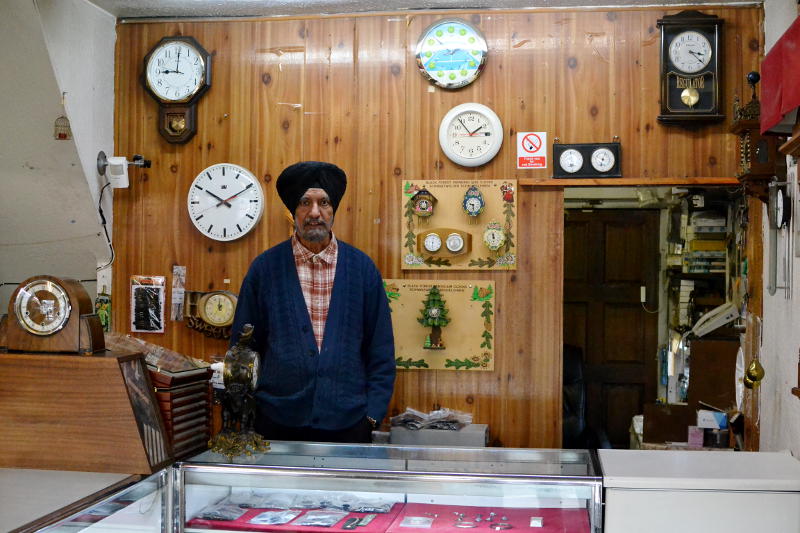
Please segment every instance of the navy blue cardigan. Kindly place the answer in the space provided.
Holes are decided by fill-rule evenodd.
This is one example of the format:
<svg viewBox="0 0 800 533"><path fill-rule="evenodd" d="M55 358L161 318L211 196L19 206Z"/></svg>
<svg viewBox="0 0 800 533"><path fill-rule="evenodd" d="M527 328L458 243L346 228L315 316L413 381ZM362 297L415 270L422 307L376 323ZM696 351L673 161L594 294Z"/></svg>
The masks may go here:
<svg viewBox="0 0 800 533"><path fill-rule="evenodd" d="M380 274L371 259L358 249L339 240L335 278L321 350L318 349L297 274L290 239L261 253L252 263L241 287L232 331L231 346L235 343L244 323L251 323L255 326L253 347L259 352L261 365L256 394L259 410L275 422L286 426L336 430L352 426L367 415L379 421L384 418L393 392L395 375L394 342L388 303Z"/></svg>

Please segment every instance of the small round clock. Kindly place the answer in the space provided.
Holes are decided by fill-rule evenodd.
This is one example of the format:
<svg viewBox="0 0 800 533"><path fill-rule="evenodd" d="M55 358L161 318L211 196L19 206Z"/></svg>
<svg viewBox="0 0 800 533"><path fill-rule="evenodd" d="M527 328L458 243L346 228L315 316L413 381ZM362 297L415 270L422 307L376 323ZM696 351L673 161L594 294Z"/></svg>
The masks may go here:
<svg viewBox="0 0 800 533"><path fill-rule="evenodd" d="M442 243L441 237L436 233L430 233L425 236L423 243L425 250L432 253L436 252L441 249Z"/></svg>
<svg viewBox="0 0 800 533"><path fill-rule="evenodd" d="M506 243L506 237L499 223L493 221L488 224L483 235L483 240L488 249L494 252L500 249Z"/></svg>
<svg viewBox="0 0 800 533"><path fill-rule="evenodd" d="M499 151L503 141L503 129L499 118L491 109L484 105L476 103L466 103L453 107L442 119L439 130L439 140L441 148L447 157L459 165L470 167L480 166L490 161Z"/></svg>
<svg viewBox="0 0 800 533"><path fill-rule="evenodd" d="M613 167L615 163L615 157L612 151L607 148L602 147L594 150L591 155L590 162L593 168L597 171L602 173L610 171Z"/></svg>
<svg viewBox="0 0 800 533"><path fill-rule="evenodd" d="M584 162L582 154L576 149L571 148L562 152L559 159L559 166L565 171L569 173L574 173L581 169Z"/></svg>
<svg viewBox="0 0 800 533"><path fill-rule="evenodd" d="M771 183L769 186L768 203L768 218L773 228L778 229L782 229L788 224L791 213L791 203L787 196L785 187L779 186Z"/></svg>
<svg viewBox="0 0 800 533"><path fill-rule="evenodd" d="M207 61L207 54L193 39L184 37L169 37L161 40L146 58L145 69L145 77L146 85L158 100L165 103L176 103L187 102L192 99L207 87L208 78Z"/></svg>
<svg viewBox="0 0 800 533"><path fill-rule="evenodd" d="M236 295L227 291L215 291L203 295L198 302L198 313L201 319L212 326L222 327L229 326L233 322L236 306L238 300Z"/></svg>
<svg viewBox="0 0 800 533"><path fill-rule="evenodd" d="M62 329L69 319L71 312L70 299L66 290L56 279L42 277L37 279L32 279L18 290L14 303L14 315L24 330L35 335L42 336L52 335Z"/></svg>
<svg viewBox="0 0 800 533"><path fill-rule="evenodd" d="M248 170L241 166L229 163L221 163L206 168L196 176L189 189L187 200L188 212L193 224L204 235L217 241L230 241L242 237L254 228L259 221L264 211L264 196L262 188L255 176Z"/></svg>
<svg viewBox="0 0 800 533"><path fill-rule="evenodd" d="M703 34L693 30L688 30L680 33L673 38L669 45L668 51L671 62L684 73L695 74L710 64L712 53L712 48L710 42Z"/></svg>
<svg viewBox="0 0 800 533"><path fill-rule="evenodd" d="M464 246L464 239L461 234L453 232L449 234L446 238L445 243L446 247L449 251L453 253L457 253L463 250Z"/></svg>
<svg viewBox="0 0 800 533"><path fill-rule="evenodd" d="M470 84L478 77L484 66L488 49L486 41L480 31L463 20L449 19L435 22L423 32L416 46L416 57L418 66L423 76L444 89L456 89Z"/></svg>
<svg viewBox="0 0 800 533"><path fill-rule="evenodd" d="M468 216L472 218L477 217L483 212L485 206L485 202L481 191L474 185L469 187L464 196L462 207Z"/></svg>

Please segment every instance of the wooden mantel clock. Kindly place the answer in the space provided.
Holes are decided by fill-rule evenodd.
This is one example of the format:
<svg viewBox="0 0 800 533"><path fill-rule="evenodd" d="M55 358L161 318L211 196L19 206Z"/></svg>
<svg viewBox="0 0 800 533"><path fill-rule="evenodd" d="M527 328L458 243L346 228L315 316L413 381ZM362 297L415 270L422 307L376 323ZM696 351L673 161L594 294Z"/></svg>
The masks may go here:
<svg viewBox="0 0 800 533"><path fill-rule="evenodd" d="M104 334L101 324L88 293L78 281L66 278L58 278L46 275L38 275L27 279L16 288L9 302L6 338L8 351L64 353L94 353L105 349Z"/></svg>
<svg viewBox="0 0 800 533"><path fill-rule="evenodd" d="M200 98L208 89L211 83L211 56L194 38L187 36L163 37L144 58L144 70L142 81L145 88L159 104L158 131L167 142L177 144L187 143L195 134L197 129L196 112L196 105Z"/></svg>

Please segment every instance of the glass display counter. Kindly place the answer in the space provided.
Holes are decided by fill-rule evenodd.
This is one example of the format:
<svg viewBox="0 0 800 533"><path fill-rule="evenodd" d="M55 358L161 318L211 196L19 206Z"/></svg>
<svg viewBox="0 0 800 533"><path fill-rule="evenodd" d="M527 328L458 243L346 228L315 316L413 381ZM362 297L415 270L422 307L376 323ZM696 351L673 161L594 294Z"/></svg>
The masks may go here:
<svg viewBox="0 0 800 533"><path fill-rule="evenodd" d="M139 499L109 500L84 512L102 518L83 527L87 531L219 531L369 533L431 533L473 530L477 533L506 530L531 532L598 533L602 527L602 480L595 456L584 450L553 450L392 446L273 442L269 453L229 459L206 451L189 462L177 463L128 490L140 490ZM55 526L51 531L78 531L76 519ZM109 509L108 503L121 503L125 505L105 517L101 508ZM164 490L163 476L167 476L168 490ZM140 522L130 519L142 515Z"/></svg>

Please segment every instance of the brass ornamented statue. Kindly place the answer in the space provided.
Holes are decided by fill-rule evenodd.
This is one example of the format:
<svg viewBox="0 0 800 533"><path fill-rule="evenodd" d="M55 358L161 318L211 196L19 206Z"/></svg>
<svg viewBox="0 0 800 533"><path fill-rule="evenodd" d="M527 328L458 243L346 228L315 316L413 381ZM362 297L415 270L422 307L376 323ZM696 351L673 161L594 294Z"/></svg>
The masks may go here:
<svg viewBox="0 0 800 533"><path fill-rule="evenodd" d="M259 354L249 347L254 328L251 324L245 324L236 345L230 348L225 355L223 370L223 378L225 389L222 398L222 431L210 440L209 446L212 451L231 457L244 454L249 456L254 452L263 452L269 450L269 443L253 430L256 412L254 395L259 373Z"/></svg>

